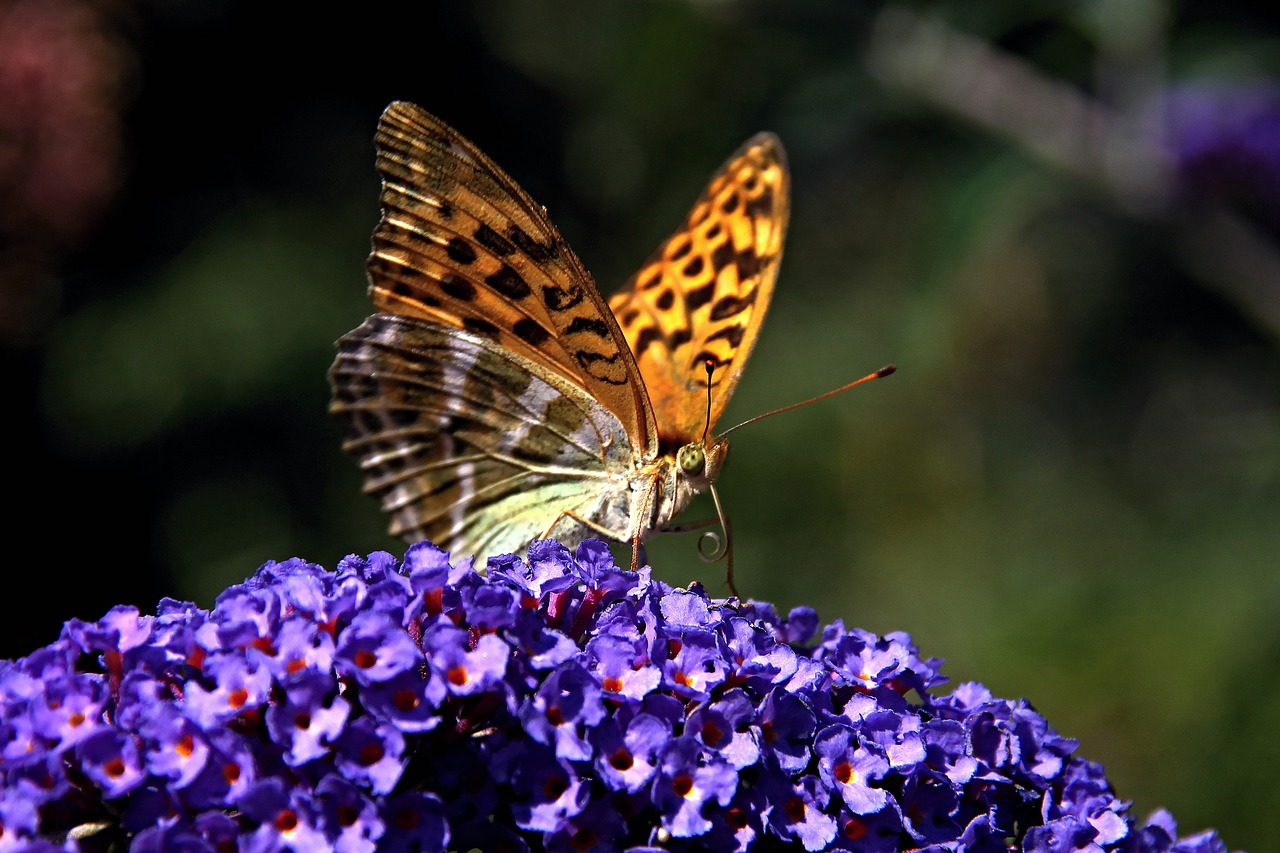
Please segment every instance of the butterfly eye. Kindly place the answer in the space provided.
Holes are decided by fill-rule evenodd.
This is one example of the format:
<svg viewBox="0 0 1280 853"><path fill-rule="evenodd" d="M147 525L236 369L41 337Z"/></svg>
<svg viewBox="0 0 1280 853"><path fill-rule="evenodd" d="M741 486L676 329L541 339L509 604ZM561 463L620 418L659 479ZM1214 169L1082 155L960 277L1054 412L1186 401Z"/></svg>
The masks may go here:
<svg viewBox="0 0 1280 853"><path fill-rule="evenodd" d="M684 445L677 451L677 461L680 467L687 475L696 476L701 475L705 470L706 457L704 448L701 443Z"/></svg>

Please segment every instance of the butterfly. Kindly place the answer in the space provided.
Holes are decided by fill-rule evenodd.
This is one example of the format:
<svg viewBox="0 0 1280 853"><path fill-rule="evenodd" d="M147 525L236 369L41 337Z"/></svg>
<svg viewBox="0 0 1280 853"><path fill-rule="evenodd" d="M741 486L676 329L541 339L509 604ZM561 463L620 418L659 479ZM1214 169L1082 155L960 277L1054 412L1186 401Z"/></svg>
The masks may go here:
<svg viewBox="0 0 1280 853"><path fill-rule="evenodd" d="M668 527L694 495L712 486L724 463L729 441L710 432L731 396L762 325L777 276L789 211L789 177L781 142L767 132L747 140L712 177L683 222L607 303L581 262L540 206L474 144L418 105L395 101L383 111L376 134L377 167L382 179L381 218L374 232L367 270L375 313L338 341L339 352L329 374L345 449L360 459L366 486L390 516L390 533L410 541L425 539L456 553L490 556L521 551L534 539L555 538L569 545L593 535L633 544L633 557L650 534Z"/></svg>

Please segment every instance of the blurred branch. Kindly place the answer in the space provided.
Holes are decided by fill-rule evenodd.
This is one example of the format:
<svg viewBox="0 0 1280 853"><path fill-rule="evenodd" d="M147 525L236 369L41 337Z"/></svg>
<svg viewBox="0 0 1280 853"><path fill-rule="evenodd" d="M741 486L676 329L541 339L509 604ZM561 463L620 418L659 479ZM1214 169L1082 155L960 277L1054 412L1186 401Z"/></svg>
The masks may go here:
<svg viewBox="0 0 1280 853"><path fill-rule="evenodd" d="M1163 124L1121 114L1073 87L1045 76L1029 63L982 40L900 7L888 7L879 15L871 31L867 60L870 72L887 85L906 92L1019 145L1054 168L1096 185L1129 213L1163 222L1169 229L1174 256L1188 273L1233 301L1274 339L1280 342L1280 253L1272 239L1252 222L1225 207L1209 202L1177 202L1171 158L1161 135Z"/></svg>

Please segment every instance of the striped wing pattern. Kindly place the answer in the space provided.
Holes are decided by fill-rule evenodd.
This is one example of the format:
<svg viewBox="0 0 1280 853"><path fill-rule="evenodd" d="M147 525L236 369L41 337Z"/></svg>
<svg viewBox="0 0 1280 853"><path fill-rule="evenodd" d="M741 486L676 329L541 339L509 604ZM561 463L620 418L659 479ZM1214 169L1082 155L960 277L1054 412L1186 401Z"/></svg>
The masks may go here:
<svg viewBox="0 0 1280 853"><path fill-rule="evenodd" d="M626 532L627 508L615 475L631 466L630 444L621 422L595 399L554 372L478 335L408 317L377 313L339 341L339 355L330 373L336 390L334 406L350 438L344 447L361 459L366 476L366 490L378 497L391 517L391 533L412 541L426 538L460 553L500 554L518 551L532 539L551 533L558 514L567 510ZM557 536L572 542L586 533L566 518L554 529Z"/></svg>
<svg viewBox="0 0 1280 853"><path fill-rule="evenodd" d="M381 220L375 231L368 266L373 303L382 312L416 317L477 334L571 379L617 416L640 451L654 455L657 429L641 377L617 322L590 276L544 212L503 170L448 125L412 103L394 102L383 113L376 136L377 164L383 180Z"/></svg>
<svg viewBox="0 0 1280 853"><path fill-rule="evenodd" d="M712 178L683 223L609 302L636 358L653 403L664 447L677 446L698 439L705 426L706 361L713 363L711 425L715 424L732 394L764 319L778 272L789 211L789 176L781 143L773 134L759 134L742 145Z"/></svg>

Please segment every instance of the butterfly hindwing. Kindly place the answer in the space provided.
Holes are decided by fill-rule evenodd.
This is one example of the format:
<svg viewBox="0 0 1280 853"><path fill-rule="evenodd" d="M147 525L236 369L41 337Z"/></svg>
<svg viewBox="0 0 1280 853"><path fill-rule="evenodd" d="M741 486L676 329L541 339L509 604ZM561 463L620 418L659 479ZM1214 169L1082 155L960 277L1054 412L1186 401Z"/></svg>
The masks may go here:
<svg viewBox="0 0 1280 853"><path fill-rule="evenodd" d="M609 480L609 471L625 471L632 453L626 431L614 415L572 383L517 354L474 334L407 317L376 313L339 341L339 355L330 373L335 389L334 409L349 438L344 447L359 458L366 475L366 490L378 497L392 518L392 534L413 540L425 538L458 553L503 553L515 551L546 533L561 513L572 513L626 537L626 499ZM567 515L556 534L570 541L585 534Z"/></svg>
<svg viewBox="0 0 1280 853"><path fill-rule="evenodd" d="M705 426L706 361L713 363L711 425L715 423L732 394L764 319L778 271L789 211L789 177L781 142L771 134L759 134L742 145L712 178L682 224L610 301L640 368L654 408L664 447L678 446L700 437Z"/></svg>

